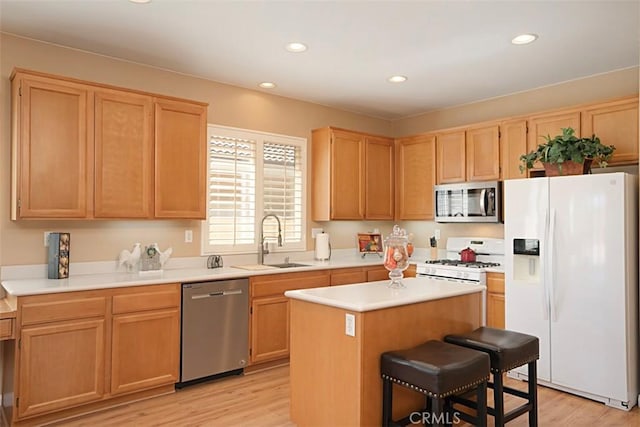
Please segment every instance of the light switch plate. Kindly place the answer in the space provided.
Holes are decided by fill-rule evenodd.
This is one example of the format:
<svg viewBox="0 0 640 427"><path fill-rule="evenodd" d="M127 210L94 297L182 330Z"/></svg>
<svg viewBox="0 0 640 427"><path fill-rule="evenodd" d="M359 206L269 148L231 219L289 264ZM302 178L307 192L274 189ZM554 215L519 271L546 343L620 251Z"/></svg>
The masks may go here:
<svg viewBox="0 0 640 427"><path fill-rule="evenodd" d="M192 243L193 239L193 234L192 230L185 230L185 237L184 239L185 243Z"/></svg>
<svg viewBox="0 0 640 427"><path fill-rule="evenodd" d="M440 240L441 235L440 234L440 229L435 229L434 234L434 236L436 240Z"/></svg>
<svg viewBox="0 0 640 427"><path fill-rule="evenodd" d="M345 333L348 337L349 336L355 337L355 315L349 313L345 313Z"/></svg>

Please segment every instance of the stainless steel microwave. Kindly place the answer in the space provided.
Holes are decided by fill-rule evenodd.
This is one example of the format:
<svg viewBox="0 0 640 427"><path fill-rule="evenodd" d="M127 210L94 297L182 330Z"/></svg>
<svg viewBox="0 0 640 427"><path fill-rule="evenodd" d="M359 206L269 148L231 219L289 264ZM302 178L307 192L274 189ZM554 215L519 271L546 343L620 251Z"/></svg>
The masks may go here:
<svg viewBox="0 0 640 427"><path fill-rule="evenodd" d="M470 182L451 184L443 184L434 186L435 222L501 222L501 181L488 181L486 182Z"/></svg>

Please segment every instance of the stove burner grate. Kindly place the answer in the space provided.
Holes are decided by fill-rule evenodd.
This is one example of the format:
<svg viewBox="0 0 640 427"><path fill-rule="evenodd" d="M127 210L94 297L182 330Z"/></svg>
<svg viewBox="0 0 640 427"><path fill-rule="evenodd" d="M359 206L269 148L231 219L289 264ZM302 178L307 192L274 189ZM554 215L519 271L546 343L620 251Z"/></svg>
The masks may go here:
<svg viewBox="0 0 640 427"><path fill-rule="evenodd" d="M463 262L459 260L447 259L439 259L437 260L426 260L424 263L434 265L441 265L456 266L472 268L483 268L500 266L500 263L492 262L483 262L479 261L473 262Z"/></svg>

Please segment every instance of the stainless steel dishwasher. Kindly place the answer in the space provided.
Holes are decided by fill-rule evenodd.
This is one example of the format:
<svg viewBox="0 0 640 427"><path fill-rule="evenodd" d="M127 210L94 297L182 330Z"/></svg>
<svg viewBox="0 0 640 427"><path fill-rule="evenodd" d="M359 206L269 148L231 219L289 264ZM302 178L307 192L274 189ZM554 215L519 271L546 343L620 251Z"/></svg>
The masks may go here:
<svg viewBox="0 0 640 427"><path fill-rule="evenodd" d="M180 383L176 386L181 387L191 382L195 382L224 374L240 374L248 360L248 279L229 280L182 284L181 368Z"/></svg>

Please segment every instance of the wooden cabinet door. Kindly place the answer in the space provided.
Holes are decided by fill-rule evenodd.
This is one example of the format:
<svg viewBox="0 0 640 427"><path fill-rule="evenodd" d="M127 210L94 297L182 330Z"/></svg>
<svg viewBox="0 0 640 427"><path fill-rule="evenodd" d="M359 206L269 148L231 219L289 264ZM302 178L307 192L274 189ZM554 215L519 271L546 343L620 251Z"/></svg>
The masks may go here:
<svg viewBox="0 0 640 427"><path fill-rule="evenodd" d="M366 271L367 276L366 280L367 282L385 280L389 280L389 272L384 266L380 265L381 266L376 266L367 268Z"/></svg>
<svg viewBox="0 0 640 427"><path fill-rule="evenodd" d="M528 153L527 144L527 121L524 119L516 119L509 121L505 121L500 124L501 171L503 180L521 178L526 178L526 172L520 172L519 166L521 165L520 156L524 154Z"/></svg>
<svg viewBox="0 0 640 427"><path fill-rule="evenodd" d="M419 135L421 136L398 139L396 147L396 175L397 189L396 212L398 220L428 220L434 218L434 192L433 187L436 182L436 137L432 135Z"/></svg>
<svg viewBox="0 0 640 427"><path fill-rule="evenodd" d="M115 395L154 387L177 382L179 377L179 358L180 334L179 327L180 321L178 308L173 309L135 313L114 316L112 322L111 390L111 394Z"/></svg>
<svg viewBox="0 0 640 427"><path fill-rule="evenodd" d="M12 186L13 190L12 219L25 218L86 218L88 210L87 201L89 197L88 190L92 181L89 148L87 107L89 92L83 85L35 76L25 77L17 73L14 79L14 117L13 151L16 159Z"/></svg>
<svg viewBox="0 0 640 427"><path fill-rule="evenodd" d="M459 131L437 134L437 183L445 183L464 182L466 179L466 167L465 130Z"/></svg>
<svg viewBox="0 0 640 427"><path fill-rule="evenodd" d="M364 167L364 136L356 133L334 130L332 135L331 146L331 219L337 220L356 219L364 219Z"/></svg>
<svg viewBox="0 0 640 427"><path fill-rule="evenodd" d="M105 327L103 319L95 319L56 323L43 326L24 328L21 332L18 400L17 411L19 418L45 413L101 399L104 393L105 365Z"/></svg>
<svg viewBox="0 0 640 427"><path fill-rule="evenodd" d="M153 114L151 97L125 92L100 90L95 93L95 188L94 196L95 203L94 217L99 218L151 218L153 198Z"/></svg>
<svg viewBox="0 0 640 427"><path fill-rule="evenodd" d="M487 299L486 303L487 307L487 326L491 327L505 329L505 302L504 279L504 273L487 273Z"/></svg>
<svg viewBox="0 0 640 427"><path fill-rule="evenodd" d="M251 342L250 359L251 363L258 363L285 358L289 356L289 302L286 296L278 296L259 298L253 298L251 305Z"/></svg>
<svg viewBox="0 0 640 427"><path fill-rule="evenodd" d="M582 111L582 135L589 137L595 134L604 145L614 145L616 149L608 164L613 165L638 164L638 143L639 139L638 128L638 97L635 98L597 105Z"/></svg>
<svg viewBox="0 0 640 427"><path fill-rule="evenodd" d="M536 150L539 145L545 142L544 137L549 136L552 138L558 135L562 134L562 128L566 128L570 127L574 129L577 137L581 137L580 120L580 111L569 111L530 117L528 121L529 127L527 149L528 152ZM543 167L539 162L534 163L534 169L540 169Z"/></svg>
<svg viewBox="0 0 640 427"><path fill-rule="evenodd" d="M331 271L331 286L335 286L347 284L363 283L363 282L367 281L367 274L363 268L357 267L353 268L335 269Z"/></svg>
<svg viewBox="0 0 640 427"><path fill-rule="evenodd" d="M207 153L206 130L207 110L205 106L183 102L163 100L156 100L155 105L155 218L177 218L206 219L206 161Z"/></svg>
<svg viewBox="0 0 640 427"><path fill-rule="evenodd" d="M365 218L373 220L390 220L394 218L394 150L393 140L388 138L381 138L367 137L365 147Z"/></svg>
<svg viewBox="0 0 640 427"><path fill-rule="evenodd" d="M466 181L498 180L500 177L500 161L499 138L499 126L497 124L478 128L473 128L466 131Z"/></svg>

